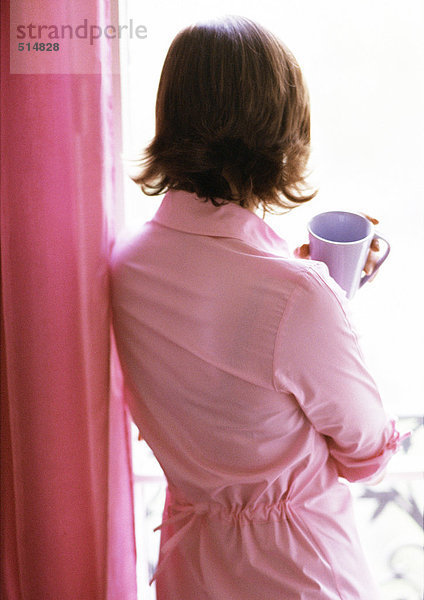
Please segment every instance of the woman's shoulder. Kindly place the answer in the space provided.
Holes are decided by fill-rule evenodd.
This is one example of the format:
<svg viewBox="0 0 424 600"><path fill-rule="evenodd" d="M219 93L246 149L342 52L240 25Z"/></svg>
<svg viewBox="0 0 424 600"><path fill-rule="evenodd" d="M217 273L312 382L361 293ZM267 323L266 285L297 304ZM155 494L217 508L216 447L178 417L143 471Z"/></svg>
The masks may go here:
<svg viewBox="0 0 424 600"><path fill-rule="evenodd" d="M143 242L144 237L149 227L149 222L147 222L137 231L124 230L117 236L112 245L109 257L110 268L113 273L123 268L134 260L140 252L140 248Z"/></svg>
<svg viewBox="0 0 424 600"><path fill-rule="evenodd" d="M112 245L109 257L109 266L112 277L116 276L125 266L129 259L134 246L135 240L134 236L129 234L127 231L115 239Z"/></svg>
<svg viewBox="0 0 424 600"><path fill-rule="evenodd" d="M281 267L281 277L291 282L291 294L298 305L309 306L314 312L327 309L331 307L337 307L342 309L345 314L349 312L348 300L344 291L330 275L327 265L322 262L309 259L294 258L290 258L280 262Z"/></svg>
<svg viewBox="0 0 424 600"><path fill-rule="evenodd" d="M322 287L338 295L340 294L345 295L343 291L340 287L330 275L327 265L323 262L310 259L305 259L294 257L290 257L279 260L279 269L281 276L290 279L297 286L303 289Z"/></svg>

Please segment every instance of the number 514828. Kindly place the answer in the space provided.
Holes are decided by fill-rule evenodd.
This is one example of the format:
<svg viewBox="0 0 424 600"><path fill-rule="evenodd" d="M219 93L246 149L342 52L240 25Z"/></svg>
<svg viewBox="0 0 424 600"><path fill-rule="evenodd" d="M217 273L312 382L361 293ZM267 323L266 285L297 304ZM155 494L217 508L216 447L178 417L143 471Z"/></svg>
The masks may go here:
<svg viewBox="0 0 424 600"><path fill-rule="evenodd" d="M59 43L50 43L36 42L32 44L30 42L26 43L20 42L18 45L18 50L21 51L27 50L28 51L34 50L35 51L47 51L45 52L58 51L59 49Z"/></svg>

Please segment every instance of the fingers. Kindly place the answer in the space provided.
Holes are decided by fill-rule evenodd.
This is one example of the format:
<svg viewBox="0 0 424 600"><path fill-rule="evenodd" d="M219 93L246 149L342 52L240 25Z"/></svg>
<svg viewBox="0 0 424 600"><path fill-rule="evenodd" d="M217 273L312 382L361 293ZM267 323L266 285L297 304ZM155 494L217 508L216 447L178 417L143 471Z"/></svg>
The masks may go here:
<svg viewBox="0 0 424 600"><path fill-rule="evenodd" d="M369 251L366 263L363 269L366 275L371 275L370 280L374 279L377 273L373 275L372 274L378 261L379 257L378 253L379 249L379 244L372 243ZM374 241L378 242L378 240L372 240Z"/></svg>
<svg viewBox="0 0 424 600"><path fill-rule="evenodd" d="M378 260L378 253L380 249L380 244L378 238L374 238L371 243L369 252L366 263L363 269L366 275L372 275L376 264ZM379 225L379 220L374 217L362 212L361 214L371 222L375 225ZM369 278L370 280L375 279L373 278L377 275L375 274Z"/></svg>
<svg viewBox="0 0 424 600"><path fill-rule="evenodd" d="M365 213L361 212L360 214L361 214L366 218L372 223L375 225L379 224L379 220L373 217L372 217Z"/></svg>
<svg viewBox="0 0 424 600"><path fill-rule="evenodd" d="M306 259L310 258L310 253L309 244L303 244L303 245L299 247L294 250L294 255L298 258Z"/></svg>
<svg viewBox="0 0 424 600"><path fill-rule="evenodd" d="M374 238L371 243L370 248L372 251L379 252L380 248L379 238Z"/></svg>
<svg viewBox="0 0 424 600"><path fill-rule="evenodd" d="M363 269L366 274L369 275L373 272L376 263L378 259L374 257L371 252L370 252L368 256L367 261Z"/></svg>

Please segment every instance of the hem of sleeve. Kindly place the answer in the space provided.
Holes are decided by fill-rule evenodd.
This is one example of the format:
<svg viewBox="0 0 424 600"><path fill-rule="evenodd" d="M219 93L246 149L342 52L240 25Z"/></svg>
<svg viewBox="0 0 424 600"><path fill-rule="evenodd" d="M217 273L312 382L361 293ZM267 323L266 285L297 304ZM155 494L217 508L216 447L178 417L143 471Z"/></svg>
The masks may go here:
<svg viewBox="0 0 424 600"><path fill-rule="evenodd" d="M335 454L331 453L337 465L339 475L351 482L365 482L376 477L383 471L394 454L398 452L403 441L411 435L411 432L401 434L396 428L396 423L394 419L389 420L391 431L387 440L379 453L367 459L345 459L342 455L339 459Z"/></svg>
<svg viewBox="0 0 424 600"><path fill-rule="evenodd" d="M392 430L388 440L385 447L381 453L383 455L385 451L391 451L395 453L399 450L402 443L406 438L410 437L411 433L410 431L402 434L396 429L396 423L395 419L391 419L390 422Z"/></svg>

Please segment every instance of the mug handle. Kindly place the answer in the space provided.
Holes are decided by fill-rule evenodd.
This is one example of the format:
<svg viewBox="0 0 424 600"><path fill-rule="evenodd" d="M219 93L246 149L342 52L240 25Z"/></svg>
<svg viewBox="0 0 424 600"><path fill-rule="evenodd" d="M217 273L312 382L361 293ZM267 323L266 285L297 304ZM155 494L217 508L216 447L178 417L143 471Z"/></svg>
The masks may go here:
<svg viewBox="0 0 424 600"><path fill-rule="evenodd" d="M388 241L382 236L376 232L373 239L380 239L384 241L387 246L386 250L380 258L376 263L374 268L371 274L362 276L360 280L359 287L362 287L370 278L374 276L377 271L383 263L387 258L390 252L391 247Z"/></svg>

